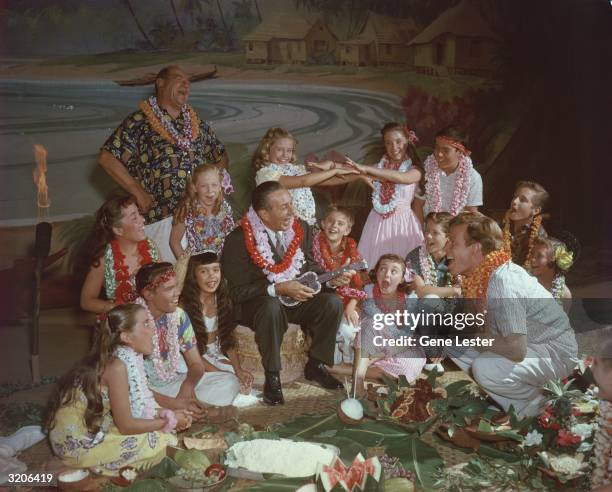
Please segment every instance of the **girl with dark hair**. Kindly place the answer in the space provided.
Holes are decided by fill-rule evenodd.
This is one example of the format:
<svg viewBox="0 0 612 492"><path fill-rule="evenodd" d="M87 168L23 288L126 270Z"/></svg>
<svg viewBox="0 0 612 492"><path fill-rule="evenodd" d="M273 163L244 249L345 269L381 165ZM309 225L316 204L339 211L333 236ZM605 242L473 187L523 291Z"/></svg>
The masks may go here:
<svg viewBox="0 0 612 492"><path fill-rule="evenodd" d="M543 213L549 200L549 193L538 183L531 181L520 181L516 184L514 194L508 210L505 215L503 223L503 230L504 250L512 255L512 261L526 269L530 267L534 251L533 250L536 239L547 237L547 233L542 224L544 217Z"/></svg>
<svg viewBox="0 0 612 492"><path fill-rule="evenodd" d="M363 257L369 265L373 265L382 254L392 253L404 257L424 240L420 224L411 207L417 185L422 177L422 169L415 150L415 145L418 140L414 132L404 125L392 122L384 125L381 131L386 153L375 166L367 166L356 163L347 157L347 162L361 173L370 176L374 181L372 199L373 208L368 217L364 226L358 248Z"/></svg>
<svg viewBox="0 0 612 492"><path fill-rule="evenodd" d="M97 331L91 352L61 378L51 399L43 427L49 431L49 438L54 452L67 466L81 468L95 467L96 472L106 475L115 475L121 467L128 465L137 467L160 462L166 454L166 445L177 445L177 439L174 430L183 430L191 426L191 415L189 411L163 409L159 408L148 385L143 365L143 355L152 354L152 327L148 326L145 310L136 304L124 304L109 311L105 320Z"/></svg>
<svg viewBox="0 0 612 492"><path fill-rule="evenodd" d="M241 367L236 348L236 343L233 332L236 326L232 313L232 307L227 282L222 276L220 261L215 252L204 252L190 258L182 292L180 298L180 304L190 317L196 337L198 348L202 356L205 368L204 381L207 391L220 394L214 399L237 403L239 394L249 394L253 381L253 375Z"/></svg>
<svg viewBox="0 0 612 492"><path fill-rule="evenodd" d="M159 261L159 254L155 243L144 235L144 220L132 195L117 194L110 197L97 211L94 227L86 244L85 255L85 266L88 270L81 292L80 305L83 310L103 315L117 305L133 301L136 297L134 277L139 268L146 264ZM105 292L105 299L99 298L103 287Z"/></svg>
<svg viewBox="0 0 612 492"><path fill-rule="evenodd" d="M416 296L409 293L413 272L408 270L403 258L393 254L385 254L380 257L370 275L370 279L375 283L364 286L367 297L362 306L361 336L355 340L359 342L356 348L354 367L354 382L357 394L363 394L365 374L370 378L379 378L383 374L394 377L404 376L410 383L420 375L425 363L424 351L419 346L413 347L402 341L414 335L414 327L406 320L396 316L406 312L414 312L417 304ZM387 344L388 339L393 343ZM390 317L393 321L389 322Z"/></svg>
<svg viewBox="0 0 612 492"><path fill-rule="evenodd" d="M462 130L453 126L448 126L436 134L434 152L425 159L425 182L424 193L417 196L414 208L417 215L421 221L431 212L449 212L453 217L465 210L475 212L483 203L482 196L483 192L482 179L479 173L474 169L468 148L468 138Z"/></svg>

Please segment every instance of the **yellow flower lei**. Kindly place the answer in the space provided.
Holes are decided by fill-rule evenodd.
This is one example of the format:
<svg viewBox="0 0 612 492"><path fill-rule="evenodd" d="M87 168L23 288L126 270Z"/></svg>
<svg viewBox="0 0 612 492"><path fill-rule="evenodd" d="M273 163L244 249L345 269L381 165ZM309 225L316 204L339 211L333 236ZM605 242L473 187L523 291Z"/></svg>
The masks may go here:
<svg viewBox="0 0 612 492"><path fill-rule="evenodd" d="M477 299L482 299L486 298L486 294L491 274L496 269L503 264L511 260L511 254L502 249L493 251L486 255L484 260L472 274L463 279L461 286L464 298Z"/></svg>
<svg viewBox="0 0 612 492"><path fill-rule="evenodd" d="M523 268L528 268L530 265L532 257L534 243L537 237L542 223L542 217L539 213L533 219L530 226L528 244L528 250L527 255L523 264ZM512 237L510 229L510 222L507 211L504 219L503 226L503 250L512 255L512 250L511 246L512 242Z"/></svg>
<svg viewBox="0 0 612 492"><path fill-rule="evenodd" d="M144 100L140 102L139 107L145 115L152 129L164 139L176 146L176 141L168 131L166 130L161 122L154 113L148 102ZM190 122L192 134L192 141L196 140L199 134L199 120L197 115L191 106L188 106L188 110L190 115Z"/></svg>

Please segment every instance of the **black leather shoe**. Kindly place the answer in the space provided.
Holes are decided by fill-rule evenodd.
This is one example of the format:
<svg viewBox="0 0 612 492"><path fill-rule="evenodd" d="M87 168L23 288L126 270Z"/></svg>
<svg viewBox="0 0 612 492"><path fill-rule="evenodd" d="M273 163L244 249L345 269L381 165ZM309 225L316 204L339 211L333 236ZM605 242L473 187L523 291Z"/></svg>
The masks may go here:
<svg viewBox="0 0 612 492"><path fill-rule="evenodd" d="M338 389L343 388L342 383L336 379L329 373L325 364L314 359L309 359L305 367L304 375L307 380L316 382L317 383L324 388L329 389Z"/></svg>
<svg viewBox="0 0 612 492"><path fill-rule="evenodd" d="M265 371L265 378L263 398L264 403L274 406L280 404L284 404L284 399L282 391L281 382L279 372L271 372Z"/></svg>

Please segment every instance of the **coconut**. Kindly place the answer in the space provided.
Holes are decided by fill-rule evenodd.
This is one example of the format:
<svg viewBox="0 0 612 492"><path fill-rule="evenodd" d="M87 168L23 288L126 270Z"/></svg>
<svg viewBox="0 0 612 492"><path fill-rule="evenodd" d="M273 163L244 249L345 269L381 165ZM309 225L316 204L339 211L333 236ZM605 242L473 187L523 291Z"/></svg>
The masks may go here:
<svg viewBox="0 0 612 492"><path fill-rule="evenodd" d="M406 478L395 477L388 479L383 482L383 492L413 492L415 489L414 483Z"/></svg>
<svg viewBox="0 0 612 492"><path fill-rule="evenodd" d="M204 453L195 449L191 449L189 450L180 450L176 452L174 460L179 466L187 470L192 470L201 469L203 471L211 465L210 461Z"/></svg>
<svg viewBox="0 0 612 492"><path fill-rule="evenodd" d="M338 415L341 421L345 423L350 425L354 425L358 424L362 421L364 414L363 406L360 401L354 398L347 398L341 402L338 408Z"/></svg>

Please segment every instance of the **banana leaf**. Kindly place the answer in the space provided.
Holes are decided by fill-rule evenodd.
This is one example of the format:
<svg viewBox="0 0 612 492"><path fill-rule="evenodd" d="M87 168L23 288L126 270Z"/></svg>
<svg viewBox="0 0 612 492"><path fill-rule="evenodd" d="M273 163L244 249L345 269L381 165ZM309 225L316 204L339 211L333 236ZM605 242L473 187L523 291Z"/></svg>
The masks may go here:
<svg viewBox="0 0 612 492"><path fill-rule="evenodd" d="M136 481L128 487L120 489L123 492L174 492L176 489L169 484L160 479L145 479Z"/></svg>
<svg viewBox="0 0 612 492"><path fill-rule="evenodd" d="M454 397L462 393L472 382L468 380L459 380L461 381L456 381L447 385L445 388L448 398Z"/></svg>
<svg viewBox="0 0 612 492"><path fill-rule="evenodd" d="M367 447L377 446L381 443L388 444L394 441L403 440L410 435L406 430L394 424L388 422L372 421L368 420L357 426L351 427L346 427L338 432L338 437L346 437L362 444Z"/></svg>
<svg viewBox="0 0 612 492"><path fill-rule="evenodd" d="M148 469L144 475L146 478L153 479L157 478L162 479L166 479L175 476L177 471L180 467L174 460L168 457L164 457L161 462L154 466Z"/></svg>
<svg viewBox="0 0 612 492"><path fill-rule="evenodd" d="M484 456L495 459L500 459L510 463L514 463L520 461L520 456L516 454L511 453L499 450L494 446L485 443L481 443L478 453Z"/></svg>
<svg viewBox="0 0 612 492"><path fill-rule="evenodd" d="M252 491L263 491L267 492L284 491L294 491L309 482L309 479L299 478L275 478L259 482L245 490Z"/></svg>
<svg viewBox="0 0 612 492"><path fill-rule="evenodd" d="M435 448L427 444L418 438L410 436L401 441L396 441L387 447L385 451L389 456L394 456L399 458L402 465L407 469L412 470L415 474L421 486L425 490L432 490L435 482L435 476L439 468L443 467L444 463L442 459Z"/></svg>
<svg viewBox="0 0 612 492"><path fill-rule="evenodd" d="M275 429L276 434L282 438L289 438L293 439L297 438L307 440L317 440L313 437L326 431L343 429L345 426L334 413L329 415L308 415L299 417L282 425Z"/></svg>

